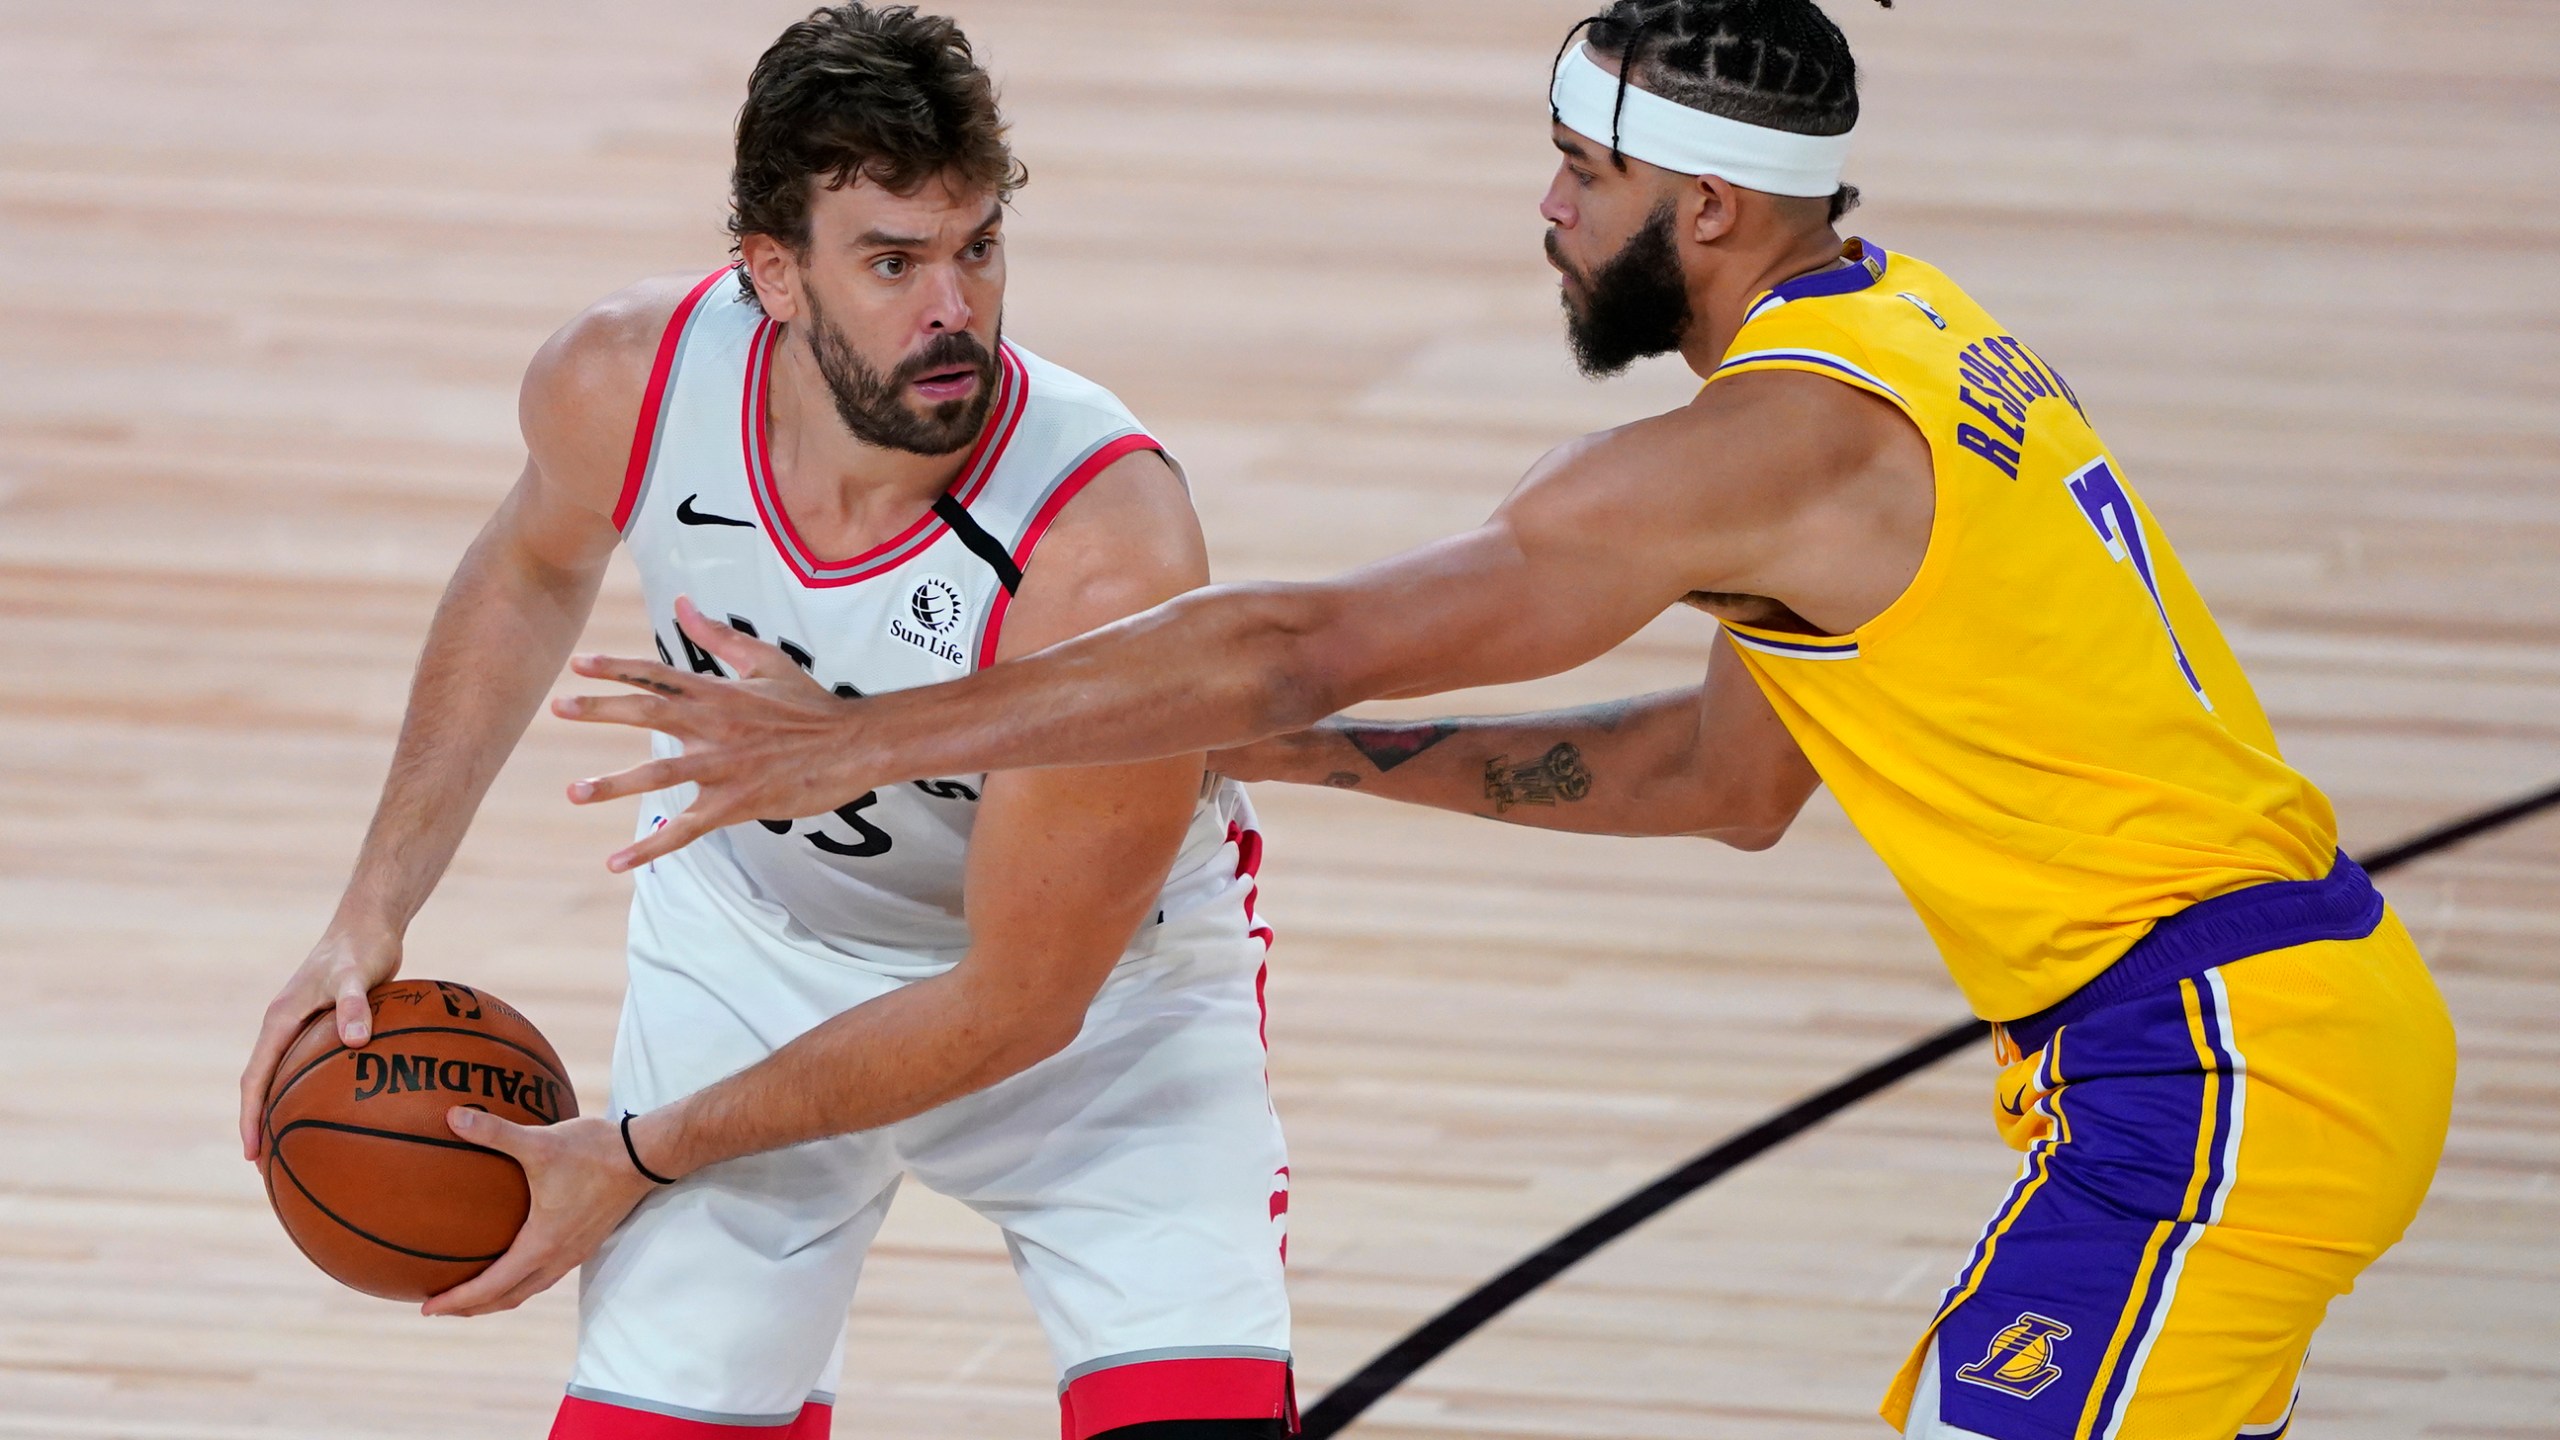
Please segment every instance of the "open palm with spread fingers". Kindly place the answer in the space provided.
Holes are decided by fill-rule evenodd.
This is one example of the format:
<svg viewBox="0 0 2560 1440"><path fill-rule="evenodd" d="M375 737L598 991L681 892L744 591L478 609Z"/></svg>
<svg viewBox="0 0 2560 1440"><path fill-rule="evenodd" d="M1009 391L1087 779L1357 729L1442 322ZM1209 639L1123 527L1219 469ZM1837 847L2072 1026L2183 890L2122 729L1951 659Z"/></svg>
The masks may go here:
<svg viewBox="0 0 2560 1440"><path fill-rule="evenodd" d="M808 736L841 722L844 702L821 686L780 649L702 614L687 597L675 601L676 620L689 638L734 673L735 679L683 670L656 661L584 654L570 662L576 674L633 686L640 694L561 697L551 708L564 719L629 725L670 735L683 744L685 752L571 784L567 793L573 803L586 804L693 783L699 790L692 804L650 835L609 857L608 868L621 873L663 856L716 829L754 819L822 813L844 797L823 797L792 761L795 750L805 753Z"/></svg>

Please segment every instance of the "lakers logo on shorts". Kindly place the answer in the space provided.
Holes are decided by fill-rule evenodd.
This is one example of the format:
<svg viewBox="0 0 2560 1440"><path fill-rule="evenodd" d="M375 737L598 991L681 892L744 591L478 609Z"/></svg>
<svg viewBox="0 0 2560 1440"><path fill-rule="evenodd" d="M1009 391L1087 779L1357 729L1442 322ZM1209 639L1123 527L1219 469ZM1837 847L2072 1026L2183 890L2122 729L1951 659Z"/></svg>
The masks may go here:
<svg viewBox="0 0 2560 1440"><path fill-rule="evenodd" d="M2073 1333L2068 1325L2028 1311L1994 1336L1983 1358L1956 1371L1957 1380L1998 1390L2023 1399L2031 1399L2064 1372L2052 1360L2059 1342Z"/></svg>

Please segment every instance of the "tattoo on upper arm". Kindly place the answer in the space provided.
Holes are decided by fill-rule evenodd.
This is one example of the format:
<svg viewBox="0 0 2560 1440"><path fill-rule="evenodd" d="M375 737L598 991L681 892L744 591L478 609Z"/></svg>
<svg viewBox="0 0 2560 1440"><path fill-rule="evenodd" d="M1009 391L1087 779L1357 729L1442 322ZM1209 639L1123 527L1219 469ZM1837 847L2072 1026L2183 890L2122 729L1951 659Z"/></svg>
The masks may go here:
<svg viewBox="0 0 2560 1440"><path fill-rule="evenodd" d="M1353 724L1344 729L1345 738L1367 758L1380 773L1390 771L1456 733L1460 727L1451 721L1432 721L1410 725L1385 725Z"/></svg>
<svg viewBox="0 0 2560 1440"><path fill-rule="evenodd" d="M1497 814L1519 805L1553 806L1560 801L1578 801L1588 796L1593 778L1577 746L1560 742L1538 759L1514 766L1507 755L1494 757L1485 764L1484 793L1493 803Z"/></svg>

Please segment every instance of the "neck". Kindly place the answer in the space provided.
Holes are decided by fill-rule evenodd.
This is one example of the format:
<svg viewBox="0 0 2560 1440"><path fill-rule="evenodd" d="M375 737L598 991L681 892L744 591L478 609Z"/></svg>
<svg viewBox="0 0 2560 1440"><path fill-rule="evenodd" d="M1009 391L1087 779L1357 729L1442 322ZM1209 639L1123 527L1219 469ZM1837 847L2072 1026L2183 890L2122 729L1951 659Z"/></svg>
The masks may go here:
<svg viewBox="0 0 2560 1440"><path fill-rule="evenodd" d="M850 555L888 538L912 523L956 478L970 451L968 445L945 455L926 456L874 445L853 434L836 411L833 394L811 353L805 333L787 328L777 343L764 417L772 473L793 523L813 545L830 554Z"/></svg>
<svg viewBox="0 0 2560 1440"><path fill-rule="evenodd" d="M1801 233L1753 258L1736 257L1737 263L1719 266L1707 277L1691 276L1686 287L1694 319L1680 348L1684 361L1701 379L1711 374L1729 350L1752 301L1779 283L1840 264L1843 241L1836 231L1828 225Z"/></svg>

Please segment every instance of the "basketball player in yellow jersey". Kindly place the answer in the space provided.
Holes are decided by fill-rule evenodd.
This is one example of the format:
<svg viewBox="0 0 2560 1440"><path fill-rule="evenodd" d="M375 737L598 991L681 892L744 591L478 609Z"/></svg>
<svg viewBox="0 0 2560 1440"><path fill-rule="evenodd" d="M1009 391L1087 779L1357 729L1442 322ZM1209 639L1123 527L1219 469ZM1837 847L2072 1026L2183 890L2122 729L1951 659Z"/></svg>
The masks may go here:
<svg viewBox="0 0 2560 1440"><path fill-rule="evenodd" d="M1570 36L1550 92L1562 165L1542 207L1578 356L1594 373L1675 348L1707 383L1687 407L1573 441L1544 459L1483 527L1324 583L1219 587L963 682L847 703L816 689L784 655L687 611L685 624L739 679L590 656L578 668L650 693L562 701L562 714L670 732L686 753L570 788L580 802L695 782L695 806L612 861L623 869L755 816L816 814L878 784L984 769L1123 762L1222 745L1228 774L1326 784L1549 828L1774 844L1817 783L1826 784L1900 880L1977 1013L1999 1024L1997 1110L2025 1163L1884 1403L1906 1435L2024 1440L2230 1440L2285 1430L2305 1349L2327 1306L2411 1221L2438 1160L2448 1112L2454 1045L2443 1005L2406 933L2337 842L2328 801L2284 760L2251 688L2161 531L2064 377L1930 265L1833 230L1851 195L1837 183L1857 109L1847 42L1809 0L1622 0ZM1394 726L1327 717L1352 702L1544 676L1596 656L1682 602L1720 616L1727 632L1699 688L1575 712Z"/></svg>

